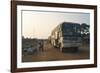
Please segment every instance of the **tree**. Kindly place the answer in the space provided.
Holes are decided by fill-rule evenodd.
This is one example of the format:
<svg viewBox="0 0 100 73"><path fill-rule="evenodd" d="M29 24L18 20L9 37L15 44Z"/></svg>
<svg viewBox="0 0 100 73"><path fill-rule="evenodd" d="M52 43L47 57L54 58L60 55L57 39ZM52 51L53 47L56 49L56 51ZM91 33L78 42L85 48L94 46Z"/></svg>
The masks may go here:
<svg viewBox="0 0 100 73"><path fill-rule="evenodd" d="M89 34L89 28L90 26L85 23L82 23L81 26L81 33L86 35Z"/></svg>
<svg viewBox="0 0 100 73"><path fill-rule="evenodd" d="M89 42L90 37L90 33L89 30L90 26L85 23L82 23L81 26L81 33L83 40L87 40L85 41Z"/></svg>

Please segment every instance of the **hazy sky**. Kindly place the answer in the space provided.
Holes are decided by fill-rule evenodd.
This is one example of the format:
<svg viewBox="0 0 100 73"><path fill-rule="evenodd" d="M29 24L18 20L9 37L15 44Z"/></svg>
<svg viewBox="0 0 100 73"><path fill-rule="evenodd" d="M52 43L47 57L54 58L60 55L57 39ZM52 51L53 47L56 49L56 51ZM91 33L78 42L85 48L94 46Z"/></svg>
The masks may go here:
<svg viewBox="0 0 100 73"><path fill-rule="evenodd" d="M86 13L78 13L64 12L51 12L37 11L22 11L22 34L26 39L26 37L31 38L38 38L47 39L48 37L49 36L50 36L52 30L58 25L63 22L70 22L81 23L79 24L83 23L87 23L89 26L90 22L90 14Z"/></svg>

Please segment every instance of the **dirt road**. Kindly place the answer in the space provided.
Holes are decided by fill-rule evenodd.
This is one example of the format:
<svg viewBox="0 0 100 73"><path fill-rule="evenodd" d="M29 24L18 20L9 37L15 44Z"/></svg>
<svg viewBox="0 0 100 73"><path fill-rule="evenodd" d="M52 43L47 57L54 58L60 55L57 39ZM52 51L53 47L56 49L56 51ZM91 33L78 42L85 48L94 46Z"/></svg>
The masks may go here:
<svg viewBox="0 0 100 73"><path fill-rule="evenodd" d="M23 54L22 61L23 62L31 62L44 61L55 61L58 60L56 61L61 60L76 60L85 59L89 59L89 50L82 50L78 52L74 53L69 52L71 53L65 52L58 51L60 50L58 49L53 47L49 44L46 42L44 43L45 47L44 45L44 50L42 51L35 52L34 54L28 55L30 54L24 55ZM89 48L85 46L83 47L79 47L82 48Z"/></svg>

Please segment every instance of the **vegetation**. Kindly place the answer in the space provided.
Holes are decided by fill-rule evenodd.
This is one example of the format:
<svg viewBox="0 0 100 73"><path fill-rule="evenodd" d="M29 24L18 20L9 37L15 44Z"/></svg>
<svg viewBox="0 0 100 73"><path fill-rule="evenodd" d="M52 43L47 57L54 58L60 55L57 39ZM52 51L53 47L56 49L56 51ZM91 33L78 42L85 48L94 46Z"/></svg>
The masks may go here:
<svg viewBox="0 0 100 73"><path fill-rule="evenodd" d="M82 40L84 40L88 42L89 43L90 38L90 34L89 30L90 26L85 23L82 23L81 26L81 32Z"/></svg>

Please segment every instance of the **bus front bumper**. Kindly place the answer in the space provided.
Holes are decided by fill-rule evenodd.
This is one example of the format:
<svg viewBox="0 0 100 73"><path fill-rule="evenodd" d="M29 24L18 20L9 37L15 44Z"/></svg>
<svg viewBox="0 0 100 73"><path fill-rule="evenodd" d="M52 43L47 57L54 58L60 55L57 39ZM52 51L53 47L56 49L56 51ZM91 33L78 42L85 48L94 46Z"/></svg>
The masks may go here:
<svg viewBox="0 0 100 73"><path fill-rule="evenodd" d="M63 43L63 47L79 47L83 44L80 43Z"/></svg>

